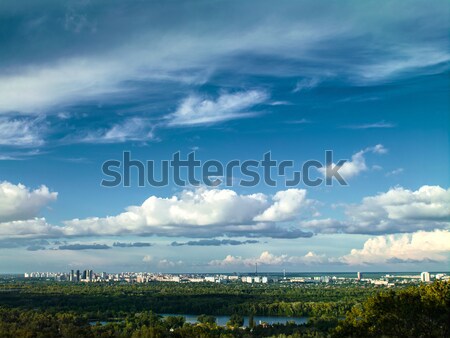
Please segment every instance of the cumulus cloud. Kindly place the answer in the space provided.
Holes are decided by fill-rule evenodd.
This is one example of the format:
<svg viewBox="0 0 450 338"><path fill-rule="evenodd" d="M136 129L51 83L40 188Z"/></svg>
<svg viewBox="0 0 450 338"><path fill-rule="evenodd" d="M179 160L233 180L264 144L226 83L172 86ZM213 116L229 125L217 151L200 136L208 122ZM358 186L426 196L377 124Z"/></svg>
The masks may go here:
<svg viewBox="0 0 450 338"><path fill-rule="evenodd" d="M168 259L162 259L158 262L157 266L164 269L171 268L179 267L184 265L184 262L181 260L176 261L172 261Z"/></svg>
<svg viewBox="0 0 450 338"><path fill-rule="evenodd" d="M62 228L51 225L46 222L45 218L39 218L37 217L41 210L50 203L57 199L58 193L50 191L47 187L43 185L37 189L32 190L22 184L14 184L5 181L0 183L0 238L10 239L25 240L28 238L51 237L59 237L63 235Z"/></svg>
<svg viewBox="0 0 450 338"><path fill-rule="evenodd" d="M365 157L366 153L383 154L387 153L387 149L383 145L379 144L372 147L369 147L354 154L352 156L351 160L344 163L338 168L338 172L342 177L346 181L351 178L360 174L360 173L368 170ZM329 175L333 171L327 171L327 168L324 167L317 170L325 176ZM334 163L332 163L331 168L335 168L337 165Z"/></svg>
<svg viewBox="0 0 450 338"><path fill-rule="evenodd" d="M400 187L392 188L388 192L369 197L363 199L361 204L351 205L346 208L346 214L352 225L346 231L351 232L382 233L410 232L420 230L429 230L446 227L450 226L450 189L446 190L438 186L422 186L418 190L413 191Z"/></svg>
<svg viewBox="0 0 450 338"><path fill-rule="evenodd" d="M305 265L323 263L327 262L329 260L323 255L318 255L312 252L309 252L303 256L290 256L285 254L279 255L275 255L267 251L261 253L259 257L245 258L238 256L228 255L222 260L213 260L209 262L209 265L216 266L254 266L255 264L262 265L274 266L291 265Z"/></svg>
<svg viewBox="0 0 450 338"><path fill-rule="evenodd" d="M306 190L294 189L289 189L284 191L280 191L275 194L273 198L273 204L262 213L254 218L255 221L269 221L276 222L290 220L294 219L298 214L301 208L307 206L309 203L306 198Z"/></svg>
<svg viewBox="0 0 450 338"><path fill-rule="evenodd" d="M239 195L235 191L227 189L214 189L198 188L194 190L185 190L181 194L167 198L152 196L145 201L141 206L129 206L127 211L116 216L101 218L76 219L65 222L64 231L67 236L94 235L118 235L123 234L185 236L192 237L206 237L226 235L234 236L241 235L249 237L275 236L280 238L287 237L309 237L313 235L296 229L277 226L276 222L283 220L291 219L304 203L306 206L309 202L305 197L305 190L290 189L284 193L277 193L273 198L261 193L246 195ZM264 222L257 221L264 218Z"/></svg>
<svg viewBox="0 0 450 338"><path fill-rule="evenodd" d="M418 190L414 191L399 187L392 188L388 191L374 196L365 197L360 204L345 205L345 209L346 219L342 220L326 219L320 219L301 222L302 227L322 233L331 233L340 232L360 234L382 234L407 233L422 230L430 230L446 228L450 227L450 189L445 189L438 186L422 186Z"/></svg>
<svg viewBox="0 0 450 338"><path fill-rule="evenodd" d="M4 222L0 223L0 238L28 238L51 237L64 237L63 228L48 224L44 218L33 218L35 219Z"/></svg>
<svg viewBox="0 0 450 338"><path fill-rule="evenodd" d="M212 124L232 119L244 118L254 115L254 112L249 111L252 107L267 100L268 96L266 92L257 90L233 93L220 95L216 100L213 100L195 95L191 95L185 99L174 113L169 116L168 124L172 126L187 126L207 124Z"/></svg>
<svg viewBox="0 0 450 338"><path fill-rule="evenodd" d="M39 189L32 190L21 184L15 185L5 181L0 183L0 222L4 222L24 220L31 219L38 215L43 208L51 202L56 200L58 194L55 192L51 192L47 187L43 185ZM0 225L0 233L2 227Z"/></svg>
<svg viewBox="0 0 450 338"><path fill-rule="evenodd" d="M351 250L350 254L341 257L339 261L352 265L387 263L422 262L433 261L443 262L448 260L448 255L450 252L450 230L435 230L431 232L420 231L410 234L404 234L400 236L388 235L371 238L366 241L362 249L355 249Z"/></svg>
<svg viewBox="0 0 450 338"><path fill-rule="evenodd" d="M153 258L151 255L145 255L142 260L142 261L146 263L150 263L153 262L154 259Z"/></svg>

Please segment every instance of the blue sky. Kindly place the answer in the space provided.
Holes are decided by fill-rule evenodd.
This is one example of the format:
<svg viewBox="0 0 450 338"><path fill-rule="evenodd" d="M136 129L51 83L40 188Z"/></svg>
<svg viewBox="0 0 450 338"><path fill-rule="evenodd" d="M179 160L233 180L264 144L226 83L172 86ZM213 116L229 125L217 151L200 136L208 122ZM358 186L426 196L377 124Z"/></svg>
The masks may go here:
<svg viewBox="0 0 450 338"><path fill-rule="evenodd" d="M46 1L38 5L19 1L3 1L0 10L0 272L20 272L34 270L65 271L76 267L110 271L132 270L167 271L252 271L256 262L262 271L375 271L448 270L450 246L449 133L449 4L444 1L364 1L285 2L276 5L268 1L196 2ZM122 158L123 151L130 151L134 159L159 161L168 160L179 150L184 158L192 150L201 161L260 160L268 150L277 161L292 160L298 165L310 159L324 161L325 151L333 149L335 160L346 159L348 186L286 187L281 179L275 187L179 187L101 187L103 161Z"/></svg>

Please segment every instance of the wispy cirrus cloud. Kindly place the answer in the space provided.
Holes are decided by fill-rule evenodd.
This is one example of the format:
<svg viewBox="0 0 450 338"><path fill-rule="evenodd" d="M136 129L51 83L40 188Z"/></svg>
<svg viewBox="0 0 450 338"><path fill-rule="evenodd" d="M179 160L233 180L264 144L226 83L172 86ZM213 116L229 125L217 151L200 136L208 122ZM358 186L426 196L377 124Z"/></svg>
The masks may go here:
<svg viewBox="0 0 450 338"><path fill-rule="evenodd" d="M396 169L395 169L391 171L386 173L386 176L394 176L399 175L404 172L404 168L398 168Z"/></svg>
<svg viewBox="0 0 450 338"><path fill-rule="evenodd" d="M264 102L268 99L268 95L265 91L257 90L250 90L250 91L222 94L215 100L196 95L192 95L183 100L183 101L175 112L168 116L168 126L189 126L213 124L233 119L238 119L253 116L257 113L250 111L253 107Z"/></svg>
<svg viewBox="0 0 450 338"><path fill-rule="evenodd" d="M320 83L321 82L319 78L304 78L306 79L299 80L292 91L294 93L302 92L303 91L307 91L312 89L318 86Z"/></svg>
<svg viewBox="0 0 450 338"><path fill-rule="evenodd" d="M26 148L31 148L40 146L45 143L44 139L47 129L45 122L40 118L18 117L0 117L0 145L6 146Z"/></svg>
<svg viewBox="0 0 450 338"><path fill-rule="evenodd" d="M444 2L429 6L423 0L416 0L407 5L400 1L395 1L389 5L389 13L375 2L369 1L357 6L352 4L338 5L330 1L323 7L310 2L291 3L275 6L265 2L256 6L240 3L195 4L189 10L172 4L163 6L153 2L130 6L114 0L117 11L113 13L95 3L82 3L76 11L64 3L47 3L42 7L47 13L44 20L41 14L19 4L4 6L5 14L15 18L14 24L8 25L1 43L5 52L0 65L9 71L0 75L0 113L11 112L42 114L57 113L57 108L87 102L96 102L112 95L132 94L134 87L153 81L159 84L170 82L179 83L203 83L217 73L264 75L302 78L294 88L296 92L315 87L322 75L326 78L338 78L361 85L433 72L431 68L446 64L450 58L447 46L448 21L445 16L447 6ZM405 31L404 27L419 22L428 22L418 31ZM189 25L189 15L183 16L181 10L197 16L197 26ZM235 15L211 16L218 9ZM390 39L386 41L385 26L392 32ZM123 23L119 28L111 24L119 20ZM253 57L259 58L259 62L252 62ZM130 13L125 18L121 12Z"/></svg>
<svg viewBox="0 0 450 338"><path fill-rule="evenodd" d="M313 123L309 120L304 118L297 120L286 121L285 123L292 124L308 124Z"/></svg>
<svg viewBox="0 0 450 338"><path fill-rule="evenodd" d="M69 142L92 143L121 143L131 141L142 141L142 142L154 140L154 126L152 122L146 118L136 117L126 119L120 123L115 124L109 128L102 129L94 131L90 131L85 135L81 135L70 137L65 141Z"/></svg>
<svg viewBox="0 0 450 338"><path fill-rule="evenodd" d="M357 130L359 129L363 130L368 129L376 129L393 128L397 126L393 123L387 122L383 120L382 121L371 123L355 125L352 125L344 126L344 128L349 129L353 129Z"/></svg>

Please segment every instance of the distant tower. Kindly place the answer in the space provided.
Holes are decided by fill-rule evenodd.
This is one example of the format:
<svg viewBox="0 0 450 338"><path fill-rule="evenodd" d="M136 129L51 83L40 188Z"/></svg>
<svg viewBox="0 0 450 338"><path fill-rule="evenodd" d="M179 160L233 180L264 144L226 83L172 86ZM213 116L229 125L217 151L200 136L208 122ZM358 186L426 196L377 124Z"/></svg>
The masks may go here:
<svg viewBox="0 0 450 338"><path fill-rule="evenodd" d="M258 266L256 262L255 264L255 275L259 274L258 273Z"/></svg>
<svg viewBox="0 0 450 338"><path fill-rule="evenodd" d="M287 270L283 269L283 274L285 280L286 278L286 271Z"/></svg>
<svg viewBox="0 0 450 338"><path fill-rule="evenodd" d="M357 279L359 282L362 278L362 273L361 272L357 272Z"/></svg>
<svg viewBox="0 0 450 338"><path fill-rule="evenodd" d="M420 276L422 282L429 282L431 281L430 274L429 272L422 272Z"/></svg>

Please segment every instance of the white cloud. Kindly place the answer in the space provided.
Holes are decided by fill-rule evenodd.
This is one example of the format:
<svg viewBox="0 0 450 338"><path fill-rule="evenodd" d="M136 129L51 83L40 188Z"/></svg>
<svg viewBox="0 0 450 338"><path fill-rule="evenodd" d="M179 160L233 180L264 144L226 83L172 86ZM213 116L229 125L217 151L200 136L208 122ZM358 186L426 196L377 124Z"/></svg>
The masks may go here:
<svg viewBox="0 0 450 338"><path fill-rule="evenodd" d="M351 161L347 161L342 165L341 165L337 172L340 174L345 181L349 180L349 179L358 175L362 172L369 170L366 163L365 154L370 152L376 154L383 154L387 153L387 149L383 145L379 144L372 147L369 147L356 153L352 155ZM325 176L327 175L327 168L320 168L317 170ZM335 168L336 164L332 162L331 168ZM328 172L331 176L331 171Z"/></svg>
<svg viewBox="0 0 450 338"><path fill-rule="evenodd" d="M154 261L153 257L149 255L145 255L142 260L143 262L150 263Z"/></svg>
<svg viewBox="0 0 450 338"><path fill-rule="evenodd" d="M394 128L396 125L392 123L388 122L384 121L381 121L373 123L369 123L357 125L350 125L345 127L345 128L350 129L375 129L390 128Z"/></svg>
<svg viewBox="0 0 450 338"><path fill-rule="evenodd" d="M399 187L392 188L387 192L363 198L360 204L345 205L346 218L342 221L329 218L305 221L300 224L302 228L311 229L318 233L331 233L340 232L360 234L383 234L406 233L421 230L441 229L450 227L450 189L445 189L438 186L422 186L418 190L413 191Z"/></svg>
<svg viewBox="0 0 450 338"><path fill-rule="evenodd" d="M389 151L381 144L374 145L376 146L366 148L365 150L366 154L368 152L372 152L376 154L385 154Z"/></svg>
<svg viewBox="0 0 450 338"><path fill-rule="evenodd" d="M307 79L303 79L297 82L296 85L292 91L294 93L310 90L316 87L320 84L320 80L317 78L309 78Z"/></svg>
<svg viewBox="0 0 450 338"><path fill-rule="evenodd" d="M33 219L21 220L9 221L0 223L0 238L19 238L62 237L63 235L62 228L48 224L44 218L35 218Z"/></svg>
<svg viewBox="0 0 450 338"><path fill-rule="evenodd" d="M268 208L261 214L253 218L254 221L265 221L276 222L290 220L295 218L298 214L301 208L307 206L309 203L306 198L306 190L302 189L289 189L284 191L280 191L275 194L273 198L273 204Z"/></svg>
<svg viewBox="0 0 450 338"><path fill-rule="evenodd" d="M129 141L145 141L154 139L153 127L150 121L144 118L134 117L125 120L121 123L113 125L110 129L100 130L95 132L91 132L86 136L75 139L85 143L117 143Z"/></svg>
<svg viewBox="0 0 450 338"><path fill-rule="evenodd" d="M42 208L49 204L51 202L56 200L58 194L55 192L50 192L48 188L44 185L37 189L32 190L21 184L15 185L6 181L1 183L0 184L0 222L4 222L30 219L38 215Z"/></svg>
<svg viewBox="0 0 450 338"><path fill-rule="evenodd" d="M175 267L184 265L183 261L181 260L176 261L172 261L168 259L160 259L157 265L160 268L173 268Z"/></svg>
<svg viewBox="0 0 450 338"><path fill-rule="evenodd" d="M431 232L418 231L412 234L405 234L401 236L396 236L392 235L375 237L367 240L362 249L355 249L351 250L350 254L341 257L339 261L352 265L387 263L408 262L441 261L447 261L450 250L450 231L446 230L435 230Z"/></svg>
<svg viewBox="0 0 450 338"><path fill-rule="evenodd" d="M4 117L0 119L0 145L23 147L35 147L44 144L44 141L42 137L45 132L46 128L41 119L19 118L8 118Z"/></svg>
<svg viewBox="0 0 450 338"><path fill-rule="evenodd" d="M347 206L346 213L351 224L346 231L351 232L384 233L409 232L419 230L430 230L436 228L442 228L450 225L450 189L446 190L438 186L423 186L415 191L408 190L401 187L392 188L388 192L369 197L363 199L361 204Z"/></svg>
<svg viewBox="0 0 450 338"><path fill-rule="evenodd" d="M371 65L367 65L361 68L360 76L366 80L373 81L385 80L384 79L397 76L405 72L419 68L425 68L429 66L437 65L443 63L448 62L450 55L447 51L441 50L431 47L407 48L402 47L396 51L398 56L397 58L378 62Z"/></svg>
<svg viewBox="0 0 450 338"><path fill-rule="evenodd" d="M399 168L395 169L387 173L386 172L386 176L395 176L400 174L404 172L404 169L402 168Z"/></svg>
<svg viewBox="0 0 450 338"><path fill-rule="evenodd" d="M127 207L127 211L116 216L101 218L76 219L65 222L64 232L69 236L90 235L108 235L131 234L145 235L158 234L174 236L181 235L191 237L208 237L225 234L230 235L241 235L253 237L259 236L278 237L310 237L311 233L305 233L297 229L288 229L276 226L276 222L293 218L302 205L308 205L309 201L305 197L306 192L303 190L291 189L285 192L278 192L272 199L267 195L260 193L248 195L239 195L234 191L226 189L214 189L198 188L194 190L185 190L179 195L166 198L151 196L140 206Z"/></svg>
<svg viewBox="0 0 450 338"><path fill-rule="evenodd" d="M299 120L286 121L285 123L290 124L308 124L313 123L310 120L303 118Z"/></svg>
<svg viewBox="0 0 450 338"><path fill-rule="evenodd" d="M418 70L448 62L450 56L441 35L448 30L444 3L425 9L423 4L392 4L389 16L371 3L357 6L328 3L325 10L310 3L299 2L280 6L265 5L253 6L243 3L222 6L223 16L210 16L210 8L200 4L189 9L199 17L194 26L187 22L189 15L182 16L178 7L167 6L162 16L159 6L152 3L128 8L130 15L118 18L123 24L115 31L111 25L116 18L112 12L90 8L89 14L66 11L65 15L51 6L45 6L46 19L29 17L30 13L19 10L14 14L26 16L27 22L39 22L39 28L27 32L34 38L26 42L21 38L24 27L12 28L9 37L14 43L6 43L5 47L19 52L5 54L6 65L13 64L9 71L0 77L0 111L42 112L51 107L79 102L91 98L118 92L127 92L131 81L155 79L183 81L183 74L232 70L233 74L251 73L260 75L295 76L302 75L314 79L310 74L322 74L341 77L365 84L388 79L409 70ZM418 36L404 31L404 27L420 21L434 22L423 27ZM253 56L282 60L279 64L252 61ZM34 66L27 66L31 53L36 51ZM390 41L386 41L385 33L386 26L392 32ZM347 57L356 49L360 51L357 57ZM299 88L310 87L311 83L300 84ZM71 39L71 49L66 46L66 39ZM41 34L53 28L53 34ZM55 29L57 22L65 29ZM367 44L367 36L371 37L373 43Z"/></svg>
<svg viewBox="0 0 450 338"><path fill-rule="evenodd" d="M0 77L0 95L2 99L0 103L0 112L42 113L48 108L66 104L74 100L80 101L117 91L117 78L122 77L123 73L117 64L103 60L103 62L83 59L73 59L54 63L50 66L25 68L21 73L17 74L4 75ZM116 76L113 74L117 71Z"/></svg>
<svg viewBox="0 0 450 338"><path fill-rule="evenodd" d="M193 125L212 124L228 120L248 117L256 114L249 111L255 105L265 102L268 98L267 92L256 90L227 94L221 94L216 100L212 100L194 95L189 96L183 101L175 112L169 116L169 120L168 124L172 126L186 126Z"/></svg>
<svg viewBox="0 0 450 338"><path fill-rule="evenodd" d="M329 218L323 219L315 219L301 222L300 225L302 228L314 230L315 232L323 234L332 233L345 232L347 227L347 223L335 219Z"/></svg>
<svg viewBox="0 0 450 338"><path fill-rule="evenodd" d="M150 264L162 269L173 268L178 267L184 265L184 262L181 260L173 261L169 259L165 258L159 259L154 257L150 255L145 255L142 260L144 262L148 264Z"/></svg>
<svg viewBox="0 0 450 338"><path fill-rule="evenodd" d="M18 150L16 150L10 151L12 150L7 151L3 151L0 155L0 160L22 160L35 156L42 154L42 152L38 149L33 149L25 151L22 149Z"/></svg>
<svg viewBox="0 0 450 338"><path fill-rule="evenodd" d="M223 260L213 260L209 262L209 265L216 266L254 266L255 264L262 265L274 266L291 265L303 265L323 263L327 262L329 260L323 255L318 255L310 251L303 256L290 256L285 254L279 255L275 255L267 251L263 251L259 257L248 258L244 258L240 256L227 255Z"/></svg>
<svg viewBox="0 0 450 338"><path fill-rule="evenodd" d="M256 264L270 266L288 266L318 264L324 264L339 265L343 264L350 265L383 264L412 263L427 262L431 261L444 262L448 261L450 252L450 230L435 230L431 232L421 231L409 234L397 235L387 235L374 237L367 240L364 244L362 249L352 249L349 254L339 257L328 257L323 254L317 254L311 251L302 256L293 256L285 254L276 255L267 251L262 252L259 256L246 258L241 256L228 255L223 259L211 260L208 265L221 267L234 266L253 266Z"/></svg>

